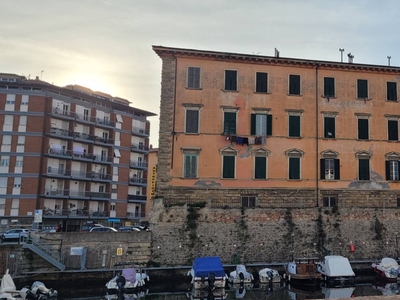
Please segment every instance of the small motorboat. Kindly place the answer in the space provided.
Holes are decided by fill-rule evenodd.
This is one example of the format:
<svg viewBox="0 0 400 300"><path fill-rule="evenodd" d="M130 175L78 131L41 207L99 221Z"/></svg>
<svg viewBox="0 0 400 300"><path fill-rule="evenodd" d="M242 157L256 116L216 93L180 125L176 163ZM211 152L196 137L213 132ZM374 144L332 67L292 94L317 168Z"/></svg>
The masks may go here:
<svg viewBox="0 0 400 300"><path fill-rule="evenodd" d="M146 273L141 270L139 263L127 262L120 263L116 263L114 266L114 271L113 278L106 283L106 287L109 292L125 293L126 292L128 293L141 288L149 281L149 277ZM116 270L120 267L122 267L122 273L116 275Z"/></svg>
<svg viewBox="0 0 400 300"><path fill-rule="evenodd" d="M319 285L322 277L321 273L318 272L316 258L300 258L288 263L285 268L285 274L287 278L288 282L301 284L311 286Z"/></svg>
<svg viewBox="0 0 400 300"><path fill-rule="evenodd" d="M397 282L400 270L399 269L400 267L396 260L392 258L386 258L388 257L384 258L379 262L375 262L371 265L373 269L376 276L383 280L391 282Z"/></svg>
<svg viewBox="0 0 400 300"><path fill-rule="evenodd" d="M236 270L231 272L230 272L229 276L228 281L233 284L238 284L253 283L254 281L254 277L252 273L248 272L247 271L245 266L240 264L236 266Z"/></svg>
<svg viewBox="0 0 400 300"><path fill-rule="evenodd" d="M195 290L196 289L204 289L225 288L227 276L224 270L220 257L198 257L193 261L193 266L189 272L188 271L188 276L191 276L192 278L191 282Z"/></svg>
<svg viewBox="0 0 400 300"><path fill-rule="evenodd" d="M258 271L259 278L259 282L262 284L263 283L280 283L282 278L277 270L270 268L264 268Z"/></svg>
<svg viewBox="0 0 400 300"><path fill-rule="evenodd" d="M342 256L336 255L329 256L325 256L324 261L322 262L318 262L317 267L318 272L320 272L322 276L322 280L324 280L327 286L333 286L340 285L338 286L350 285L354 285L355 281L355 274L347 258Z"/></svg>

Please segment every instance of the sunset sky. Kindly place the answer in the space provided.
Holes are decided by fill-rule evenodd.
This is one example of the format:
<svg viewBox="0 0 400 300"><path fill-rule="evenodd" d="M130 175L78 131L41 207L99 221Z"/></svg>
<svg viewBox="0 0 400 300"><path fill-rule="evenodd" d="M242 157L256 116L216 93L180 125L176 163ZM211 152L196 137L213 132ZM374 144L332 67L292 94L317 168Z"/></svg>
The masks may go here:
<svg viewBox="0 0 400 300"><path fill-rule="evenodd" d="M0 1L1 18L0 45L0 72L36 77L59 86L77 84L130 100L135 107L159 114L161 59L151 50L151 45L274 56L274 47L279 50L282 57L340 61L339 48L345 48L344 56L351 52L356 63L387 65L387 56L391 56L391 66L400 66L400 41L397 37L400 20L397 15L400 8L400 1L394 0L376 1L346 0L216 0L191 1L187 0L64 0L33 0ZM151 118L151 143L155 148L158 144L158 116Z"/></svg>

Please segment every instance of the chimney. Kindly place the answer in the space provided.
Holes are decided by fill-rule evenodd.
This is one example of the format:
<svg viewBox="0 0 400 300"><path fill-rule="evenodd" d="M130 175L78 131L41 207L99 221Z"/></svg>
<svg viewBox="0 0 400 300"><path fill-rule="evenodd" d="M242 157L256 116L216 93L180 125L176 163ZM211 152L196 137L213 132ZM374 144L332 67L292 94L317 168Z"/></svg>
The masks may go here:
<svg viewBox="0 0 400 300"><path fill-rule="evenodd" d="M39 76L36 76L36 80L39 80Z"/></svg>
<svg viewBox="0 0 400 300"><path fill-rule="evenodd" d="M275 48L275 57L279 58L279 52L277 48Z"/></svg>
<svg viewBox="0 0 400 300"><path fill-rule="evenodd" d="M350 53L352 52L348 53L347 57L348 55L348 63L353 63L354 55L353 55Z"/></svg>

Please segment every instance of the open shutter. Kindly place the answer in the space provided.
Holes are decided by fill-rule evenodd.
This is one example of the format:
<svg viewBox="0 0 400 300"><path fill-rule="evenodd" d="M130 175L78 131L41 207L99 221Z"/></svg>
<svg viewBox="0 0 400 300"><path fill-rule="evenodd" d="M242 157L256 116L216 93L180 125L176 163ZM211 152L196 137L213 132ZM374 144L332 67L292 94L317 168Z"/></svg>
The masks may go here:
<svg viewBox="0 0 400 300"><path fill-rule="evenodd" d="M390 178L390 161L385 161L385 166L386 180L388 180L389 182Z"/></svg>
<svg viewBox="0 0 400 300"><path fill-rule="evenodd" d="M271 136L272 134L272 115L269 115L268 113L267 118L267 136Z"/></svg>
<svg viewBox="0 0 400 300"><path fill-rule="evenodd" d="M335 179L339 180L340 178L340 160L338 159L334 159L335 176Z"/></svg>
<svg viewBox="0 0 400 300"><path fill-rule="evenodd" d="M254 135L256 134L256 114L251 114L251 133L249 134Z"/></svg>
<svg viewBox="0 0 400 300"><path fill-rule="evenodd" d="M325 159L320 159L320 179L325 179Z"/></svg>

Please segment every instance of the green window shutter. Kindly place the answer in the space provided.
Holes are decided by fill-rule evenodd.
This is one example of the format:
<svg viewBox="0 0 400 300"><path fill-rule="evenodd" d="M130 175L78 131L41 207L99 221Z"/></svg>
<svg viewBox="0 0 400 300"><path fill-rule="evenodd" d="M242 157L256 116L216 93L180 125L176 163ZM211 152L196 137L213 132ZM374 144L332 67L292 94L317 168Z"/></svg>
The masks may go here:
<svg viewBox="0 0 400 300"><path fill-rule="evenodd" d="M320 179L325 179L325 159L320 159Z"/></svg>
<svg viewBox="0 0 400 300"><path fill-rule="evenodd" d="M296 116L290 115L289 118L289 137L300 137L300 116Z"/></svg>
<svg viewBox="0 0 400 300"><path fill-rule="evenodd" d="M300 179L300 158L289 157L289 179Z"/></svg>
<svg viewBox="0 0 400 300"><path fill-rule="evenodd" d="M224 112L224 134L236 134L236 113L232 112Z"/></svg>
<svg viewBox="0 0 400 300"><path fill-rule="evenodd" d="M340 178L340 160L338 159L334 159L334 167L335 175L334 173L335 177L333 177L337 180L341 179Z"/></svg>
<svg viewBox="0 0 400 300"><path fill-rule="evenodd" d="M368 81L366 80L358 79L357 82L357 98L359 99L363 99L368 98Z"/></svg>
<svg viewBox="0 0 400 300"><path fill-rule="evenodd" d="M235 156L223 156L223 178L235 178Z"/></svg>
<svg viewBox="0 0 400 300"><path fill-rule="evenodd" d="M369 126L368 119L358 119L358 139L369 139Z"/></svg>
<svg viewBox="0 0 400 300"><path fill-rule="evenodd" d="M266 157L255 157L255 173L254 178L257 179L266 179Z"/></svg>
<svg viewBox="0 0 400 300"><path fill-rule="evenodd" d="M266 73L257 72L256 75L256 92L267 93L268 90L267 86L268 78L268 74Z"/></svg>
<svg viewBox="0 0 400 300"><path fill-rule="evenodd" d="M370 180L370 174L369 163L369 159L359 159L359 180Z"/></svg>
<svg viewBox="0 0 400 300"><path fill-rule="evenodd" d="M254 135L256 134L256 114L251 114L251 133L249 134Z"/></svg>
<svg viewBox="0 0 400 300"><path fill-rule="evenodd" d="M391 180L390 175L390 161L385 161L385 166L386 180Z"/></svg>
<svg viewBox="0 0 400 300"><path fill-rule="evenodd" d="M186 110L186 133L198 133L199 110Z"/></svg>
<svg viewBox="0 0 400 300"><path fill-rule="evenodd" d="M272 115L269 115L268 113L267 118L267 136L271 136L272 134Z"/></svg>

